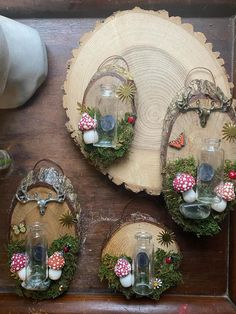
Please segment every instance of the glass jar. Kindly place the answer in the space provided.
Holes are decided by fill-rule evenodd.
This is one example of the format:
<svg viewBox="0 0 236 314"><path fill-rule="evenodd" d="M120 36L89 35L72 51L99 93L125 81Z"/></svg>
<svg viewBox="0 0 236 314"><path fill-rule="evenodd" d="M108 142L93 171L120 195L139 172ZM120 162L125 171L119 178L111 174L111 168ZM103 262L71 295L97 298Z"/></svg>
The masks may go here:
<svg viewBox="0 0 236 314"><path fill-rule="evenodd" d="M27 259L26 268L26 278L22 285L25 289L30 290L45 290L49 288L50 282L48 278L47 253L47 241L45 233L43 224L37 222L29 227L26 239L26 255Z"/></svg>
<svg viewBox="0 0 236 314"><path fill-rule="evenodd" d="M117 120L118 116L117 109L117 103L118 99L116 95L116 86L112 84L101 84L99 87L99 93L97 97L97 107L99 111L99 115L94 118L97 120L97 125L98 141L92 145L98 147L111 147L115 148L117 140Z"/></svg>
<svg viewBox="0 0 236 314"><path fill-rule="evenodd" d="M9 170L12 164L12 159L9 153L5 150L0 150L0 177L4 176Z"/></svg>
<svg viewBox="0 0 236 314"><path fill-rule="evenodd" d="M133 258L132 266L133 274L133 290L136 294L143 295L147 295L152 292L153 270L153 246L151 242L152 237L149 233L145 232L139 232L135 235L136 241L137 239L136 247Z"/></svg>
<svg viewBox="0 0 236 314"><path fill-rule="evenodd" d="M221 198L216 194L216 188L223 185L224 177L224 151L220 147L220 139L205 139L203 147L201 151L197 173L197 190L196 188L197 199L200 203L207 204L211 205L211 204L220 202Z"/></svg>

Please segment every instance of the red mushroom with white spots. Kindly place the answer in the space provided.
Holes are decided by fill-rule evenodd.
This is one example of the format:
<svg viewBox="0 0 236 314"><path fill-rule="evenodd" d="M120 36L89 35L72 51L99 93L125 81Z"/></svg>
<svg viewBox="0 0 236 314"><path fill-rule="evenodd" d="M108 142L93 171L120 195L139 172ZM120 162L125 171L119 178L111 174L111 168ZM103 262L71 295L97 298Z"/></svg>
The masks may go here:
<svg viewBox="0 0 236 314"><path fill-rule="evenodd" d="M227 183L217 186L215 190L217 195L222 199L218 202L213 203L211 206L211 208L218 212L222 212L226 209L227 205L227 201L231 201L235 199L235 197L234 184L231 182L225 182Z"/></svg>
<svg viewBox="0 0 236 314"><path fill-rule="evenodd" d="M196 182L195 178L191 175L186 173L178 173L174 179L173 182L173 187L176 192L182 193L183 198L185 202L190 203L194 202L196 199L196 193L193 189L194 185L195 187Z"/></svg>
<svg viewBox="0 0 236 314"><path fill-rule="evenodd" d="M83 139L86 144L92 144L98 142L98 134L96 130L97 124L97 123L96 119L93 119L87 112L83 113L81 119L79 123L79 128L82 132L83 130Z"/></svg>
<svg viewBox="0 0 236 314"><path fill-rule="evenodd" d="M131 286L132 284L131 266L131 264L124 258L119 258L117 262L114 269L115 274L119 277L121 285L126 288Z"/></svg>
<svg viewBox="0 0 236 314"><path fill-rule="evenodd" d="M58 280L61 276L62 272L62 268L63 268L65 264L65 260L61 252L55 252L54 254L50 256L48 260L49 272L49 278L52 280Z"/></svg>
<svg viewBox="0 0 236 314"><path fill-rule="evenodd" d="M27 260L27 256L23 253L14 253L11 259L10 271L13 273L17 273L19 277L22 281L25 281L26 278L26 274L28 274L30 270L28 269L26 269Z"/></svg>

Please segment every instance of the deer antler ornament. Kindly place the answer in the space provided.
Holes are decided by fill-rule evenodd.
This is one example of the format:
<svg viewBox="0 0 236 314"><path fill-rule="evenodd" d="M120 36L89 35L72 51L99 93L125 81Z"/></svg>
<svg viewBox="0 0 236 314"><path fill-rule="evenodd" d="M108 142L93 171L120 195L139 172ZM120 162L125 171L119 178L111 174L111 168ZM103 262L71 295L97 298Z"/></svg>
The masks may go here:
<svg viewBox="0 0 236 314"><path fill-rule="evenodd" d="M35 201L39 208L40 215L45 215L46 210L48 203L53 202L62 203L65 201L66 195L65 180L64 175L59 173L55 168L51 167L49 168L41 168L40 172L36 175L32 170L29 174L26 179L22 181L20 186L17 191L16 198L20 203L24 204ZM28 188L32 185L40 182L44 184L50 185L56 193L54 197L52 193L48 193L48 196L45 198L41 197L38 192L31 194L28 193Z"/></svg>
<svg viewBox="0 0 236 314"><path fill-rule="evenodd" d="M40 197L38 193L34 193L33 195L29 195L27 192L19 193L19 191L16 195L17 200L22 203L25 204L29 202L36 201L38 205L40 213L40 215L44 216L47 206L47 204L51 202L63 203L65 199L65 194L62 194L58 193L56 197L53 197L51 193L49 193L47 198L44 199Z"/></svg>

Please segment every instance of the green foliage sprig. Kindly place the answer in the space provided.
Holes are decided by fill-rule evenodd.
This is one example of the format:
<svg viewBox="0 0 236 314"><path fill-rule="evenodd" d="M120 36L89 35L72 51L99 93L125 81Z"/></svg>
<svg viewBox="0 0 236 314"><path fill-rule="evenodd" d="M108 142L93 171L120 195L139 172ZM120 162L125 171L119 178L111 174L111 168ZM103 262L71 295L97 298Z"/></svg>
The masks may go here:
<svg viewBox="0 0 236 314"><path fill-rule="evenodd" d="M153 288L152 293L147 296L153 299L158 300L163 292L172 287L175 286L182 281L182 275L178 269L180 265L182 258L181 254L172 252L171 251L167 252L161 249L157 249L157 250L154 254L154 279L158 278L162 281L162 285L158 288ZM120 292L125 295L128 299L132 297L141 297L133 291L132 287L124 288L120 283L120 279L115 275L114 269L119 257L114 256L107 254L102 258L99 270L99 276L101 281L106 280L110 289ZM169 263L166 262L166 258L171 258L171 262ZM131 258L123 255L122 257L126 258L131 262Z"/></svg>
<svg viewBox="0 0 236 314"><path fill-rule="evenodd" d="M48 251L48 256L52 255L55 251L63 251L64 246L69 246L69 251L64 254L65 261L65 265L62 270L62 274L58 281L51 281L50 286L46 291L33 291L27 290L21 287L22 282L18 277L14 276L16 281L16 291L18 295L28 297L36 300L53 299L57 297L63 293L68 289L77 267L77 256L79 249L79 240L77 237L73 237L69 235L65 235L65 236L53 241ZM25 252L24 241L13 241L8 246L8 256L9 266L10 268L11 258L14 253L18 253Z"/></svg>
<svg viewBox="0 0 236 314"><path fill-rule="evenodd" d="M236 201L228 202L227 207L224 211L220 213L213 210L208 218L200 220L185 218L178 209L183 202L181 194L174 191L173 186L173 180L178 172L184 172L196 177L197 167L196 163L193 157L188 158L182 158L172 161L168 163L165 169L165 174L163 182L163 192L166 203L173 220L182 227L184 231L195 233L198 237L205 236L212 236L220 232L221 229L219 224L223 221L226 216L236 203ZM224 169L225 177L225 181L231 181L227 175L230 170L236 169L236 162L226 161Z"/></svg>

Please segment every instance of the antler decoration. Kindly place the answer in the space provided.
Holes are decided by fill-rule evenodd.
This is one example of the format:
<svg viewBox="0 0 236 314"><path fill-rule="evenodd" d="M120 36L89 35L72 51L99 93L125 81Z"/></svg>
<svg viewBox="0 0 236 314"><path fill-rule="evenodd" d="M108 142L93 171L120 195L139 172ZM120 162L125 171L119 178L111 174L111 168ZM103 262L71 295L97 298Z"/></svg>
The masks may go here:
<svg viewBox="0 0 236 314"><path fill-rule="evenodd" d="M57 170L51 167L52 168L41 168L39 174L35 174L32 170L27 177L23 179L16 193L16 198L20 203L25 204L33 201L37 202L39 209L40 215L45 215L46 210L48 203L52 202L63 203L65 200L67 191L66 186L65 178L63 174L58 173ZM41 182L51 186L56 193L56 196L53 196L52 193L48 193L48 196L45 198L40 197L39 193L28 194L28 190L30 186L34 185Z"/></svg>
<svg viewBox="0 0 236 314"><path fill-rule="evenodd" d="M209 81L205 80L199 80L197 79L192 81L179 97L176 102L177 107L182 114L188 111L194 111L198 113L200 120L201 127L205 127L209 118L210 114L217 111L221 112L225 112L229 111L232 103L232 99L227 98L223 93L219 87ZM202 95L205 98L210 98L211 102L208 108L202 107L199 98L194 105L191 104L191 99L195 99L198 94L198 96Z"/></svg>
<svg viewBox="0 0 236 314"><path fill-rule="evenodd" d="M28 203L29 202L36 201L38 205L39 209L40 215L44 216L47 206L47 204L51 202L63 203L65 199L65 194L58 191L57 192L57 196L55 197L53 197L51 193L49 193L47 198L44 199L40 197L38 193L34 193L33 195L29 195L26 191L21 190L16 193L16 197L18 201L24 204Z"/></svg>

